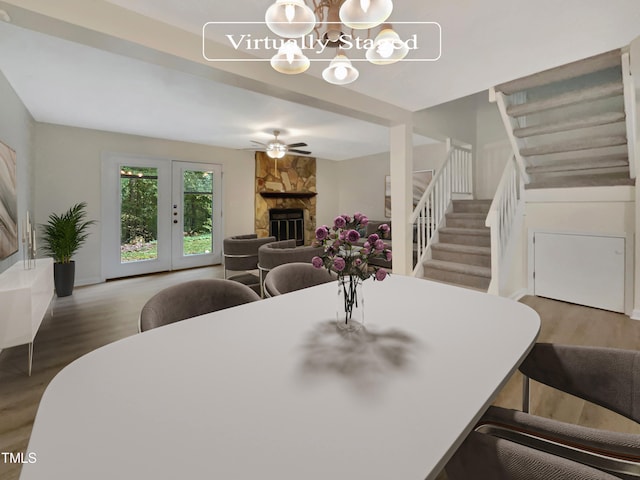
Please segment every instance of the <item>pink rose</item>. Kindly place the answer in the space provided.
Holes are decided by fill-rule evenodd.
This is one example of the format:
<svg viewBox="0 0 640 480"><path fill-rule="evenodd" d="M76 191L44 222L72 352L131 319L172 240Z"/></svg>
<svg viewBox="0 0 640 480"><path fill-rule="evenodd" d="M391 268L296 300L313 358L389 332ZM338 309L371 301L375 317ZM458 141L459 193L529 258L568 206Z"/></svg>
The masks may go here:
<svg viewBox="0 0 640 480"><path fill-rule="evenodd" d="M315 234L317 239L320 240L324 240L328 235L328 230L323 227L320 227L316 229Z"/></svg>
<svg viewBox="0 0 640 480"><path fill-rule="evenodd" d="M323 258L317 257L319 256L314 256L311 262L314 267L319 269L323 267L324 263L322 259Z"/></svg>
<svg viewBox="0 0 640 480"><path fill-rule="evenodd" d="M383 268L379 268L375 273L375 279L379 281L381 281L385 279L387 275L387 271Z"/></svg>
<svg viewBox="0 0 640 480"><path fill-rule="evenodd" d="M344 270L344 269L346 265L345 260L341 257L337 257L334 259L334 263L333 265L336 271L340 272L340 271Z"/></svg>
<svg viewBox="0 0 640 480"><path fill-rule="evenodd" d="M351 242L355 242L360 239L360 234L355 230L349 230L346 235L348 241Z"/></svg>

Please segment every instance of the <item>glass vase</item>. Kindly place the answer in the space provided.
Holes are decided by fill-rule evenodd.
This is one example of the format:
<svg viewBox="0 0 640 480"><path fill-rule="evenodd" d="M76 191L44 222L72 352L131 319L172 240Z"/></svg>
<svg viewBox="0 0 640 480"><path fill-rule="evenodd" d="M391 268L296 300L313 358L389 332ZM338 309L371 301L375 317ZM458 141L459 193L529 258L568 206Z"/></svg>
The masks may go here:
<svg viewBox="0 0 640 480"><path fill-rule="evenodd" d="M362 279L356 276L345 275L338 278L338 286L336 312L336 324L339 329L345 331L357 331L363 328L364 324L364 303L362 283Z"/></svg>

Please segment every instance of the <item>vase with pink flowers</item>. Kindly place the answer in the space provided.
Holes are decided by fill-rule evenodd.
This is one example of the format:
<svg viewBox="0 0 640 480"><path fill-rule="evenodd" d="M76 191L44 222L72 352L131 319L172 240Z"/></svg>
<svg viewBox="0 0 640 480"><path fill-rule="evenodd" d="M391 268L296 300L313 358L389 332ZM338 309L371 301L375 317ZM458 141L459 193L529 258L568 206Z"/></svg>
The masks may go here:
<svg viewBox="0 0 640 480"><path fill-rule="evenodd" d="M338 277L338 284L336 318L336 324L341 330L352 331L360 330L364 325L364 311L363 282L369 278L380 281L384 280L389 273L384 268L370 265L369 261L374 258L378 258L390 261L392 254L388 244L384 242L383 238L389 231L389 226L381 223L376 232L363 238L360 232L364 232L369 221L367 217L361 213L357 212L353 216L341 215L335 218L333 226L321 226L316 229L314 245L323 247L323 254L312 258L312 264L317 268L325 268L336 273Z"/></svg>

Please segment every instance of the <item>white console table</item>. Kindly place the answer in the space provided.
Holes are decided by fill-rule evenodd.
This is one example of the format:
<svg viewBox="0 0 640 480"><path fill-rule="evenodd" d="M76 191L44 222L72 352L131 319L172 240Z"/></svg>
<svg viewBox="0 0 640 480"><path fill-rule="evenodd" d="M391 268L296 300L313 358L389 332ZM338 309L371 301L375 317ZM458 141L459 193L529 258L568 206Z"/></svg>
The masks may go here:
<svg viewBox="0 0 640 480"><path fill-rule="evenodd" d="M33 342L45 314L52 299L54 291L53 274L53 258L36 259L35 268L24 270L23 262L19 261L11 267L0 274L0 321L0 349L25 344L29 345L28 367L29 375L31 375L33 352Z"/></svg>

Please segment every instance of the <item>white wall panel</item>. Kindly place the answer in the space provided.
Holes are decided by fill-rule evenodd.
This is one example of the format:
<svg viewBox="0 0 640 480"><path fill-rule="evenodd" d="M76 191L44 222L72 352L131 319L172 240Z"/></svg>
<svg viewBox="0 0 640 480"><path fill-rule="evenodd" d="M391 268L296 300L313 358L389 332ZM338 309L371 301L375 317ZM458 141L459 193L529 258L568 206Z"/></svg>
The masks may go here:
<svg viewBox="0 0 640 480"><path fill-rule="evenodd" d="M534 291L535 295L623 313L625 305L625 237L566 233L534 232Z"/></svg>

